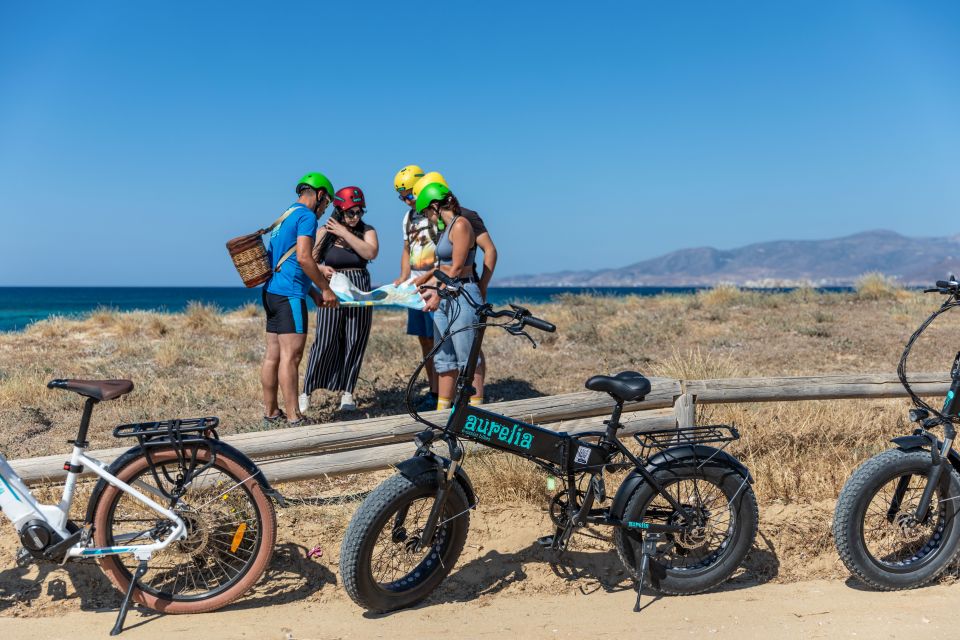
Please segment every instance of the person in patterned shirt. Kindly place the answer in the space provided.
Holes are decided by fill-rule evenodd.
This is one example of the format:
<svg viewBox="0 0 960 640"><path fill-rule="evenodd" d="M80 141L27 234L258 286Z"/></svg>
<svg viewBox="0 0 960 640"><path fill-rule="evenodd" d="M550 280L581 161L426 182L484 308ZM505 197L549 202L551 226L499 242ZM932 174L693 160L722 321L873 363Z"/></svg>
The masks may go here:
<svg viewBox="0 0 960 640"><path fill-rule="evenodd" d="M424 175L424 171L416 165L409 165L400 170L395 177L394 185L400 199L408 208L402 222L403 238L403 245L400 276L394 281L395 286L414 279L418 279L427 274L432 273L436 266L436 243L439 237L437 226L424 216L417 213L414 207L413 186ZM418 337L424 359L433 347L434 325L432 312L408 309L407 334ZM434 410L437 403L437 377L431 360L425 364L430 386L429 394L423 398L418 409L423 410Z"/></svg>

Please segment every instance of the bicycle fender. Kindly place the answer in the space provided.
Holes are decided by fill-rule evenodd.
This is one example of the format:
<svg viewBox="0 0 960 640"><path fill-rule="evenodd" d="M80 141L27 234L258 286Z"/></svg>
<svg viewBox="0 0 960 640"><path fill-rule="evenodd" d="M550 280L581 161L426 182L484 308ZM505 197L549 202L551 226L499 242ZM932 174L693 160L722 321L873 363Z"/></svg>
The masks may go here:
<svg viewBox="0 0 960 640"><path fill-rule="evenodd" d="M432 454L428 456L414 456L395 465L398 472L406 478L412 480L423 473L441 468L445 471L449 466L451 460ZM455 473L455 477L461 485L468 499L468 504L472 507L477 504L476 494L471 481L461 465Z"/></svg>
<svg viewBox="0 0 960 640"><path fill-rule="evenodd" d="M919 450L930 451L930 440L926 437L922 435L907 435L894 438L890 441L899 449L904 451ZM960 474L960 454L951 448L948 457L952 467ZM942 449L943 442L939 438L936 441L938 449Z"/></svg>
<svg viewBox="0 0 960 640"><path fill-rule="evenodd" d="M285 506L282 495L271 487L264 474L248 456L234 447L220 440L211 440L207 442L215 453L224 455L233 459L245 469L250 474L256 474L254 477L261 486L266 494L278 502L281 506ZM127 450L106 467L107 472L115 475L125 466L135 459L143 455L143 448L138 445ZM96 484L89 499L85 518L85 523L92 523L97 505L103 493L110 484L101 477Z"/></svg>
<svg viewBox="0 0 960 640"><path fill-rule="evenodd" d="M694 462L710 466L730 468L743 477L752 484L753 478L746 466L727 452L705 445L683 445L664 450L649 458L646 470L652 474L661 469L674 465ZM630 472L621 484L615 496L610 509L610 516L617 519L622 519L630 498L636 490L645 480L639 472L635 470Z"/></svg>

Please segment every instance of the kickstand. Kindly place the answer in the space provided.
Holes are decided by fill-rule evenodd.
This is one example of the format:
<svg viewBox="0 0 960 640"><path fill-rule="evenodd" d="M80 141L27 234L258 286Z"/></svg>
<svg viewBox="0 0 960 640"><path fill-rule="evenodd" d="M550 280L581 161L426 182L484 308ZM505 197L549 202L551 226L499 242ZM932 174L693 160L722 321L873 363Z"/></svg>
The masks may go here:
<svg viewBox="0 0 960 640"><path fill-rule="evenodd" d="M537 544L544 548L547 548L560 551L564 550L570 534L566 532L571 528L569 524L566 528L556 527L554 535L544 536L537 539Z"/></svg>
<svg viewBox="0 0 960 640"><path fill-rule="evenodd" d="M122 630L136 583L147 571L147 560L140 560L137 568L131 580L127 592L119 610L117 619L110 635L115 636L120 634Z"/></svg>
<svg viewBox="0 0 960 640"><path fill-rule="evenodd" d="M635 546L635 561L638 567L638 575L636 591L637 595L633 612L641 612L641 601L642 591L646 575L650 571L651 586L659 589L659 576L656 575L651 564L652 558L657 552L657 543L662 539L662 534L656 533L651 533L644 536L641 544L639 548Z"/></svg>

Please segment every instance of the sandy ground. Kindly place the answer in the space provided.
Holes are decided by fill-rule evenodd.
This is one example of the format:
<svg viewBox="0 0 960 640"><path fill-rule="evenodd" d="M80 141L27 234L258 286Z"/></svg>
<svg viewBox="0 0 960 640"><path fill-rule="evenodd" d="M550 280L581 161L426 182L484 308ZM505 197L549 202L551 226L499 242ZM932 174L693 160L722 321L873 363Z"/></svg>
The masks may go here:
<svg viewBox="0 0 960 640"><path fill-rule="evenodd" d="M254 609L240 603L222 611L196 616L130 616L123 638L201 637L206 640L242 638L286 639L371 638L501 638L508 634L514 638L618 638L643 636L673 638L866 638L957 637L954 611L960 604L960 587L943 585L912 592L878 593L860 590L841 581L816 581L787 584L767 584L742 589L732 588L699 596L650 599L641 614L632 613L634 594L628 590L575 595L528 594L522 597L500 596L470 603L438 602L384 616L370 616L343 600L326 603L299 602ZM62 616L25 620L0 617L0 632L6 638L105 638L113 622L113 612L74 612Z"/></svg>
<svg viewBox="0 0 960 640"><path fill-rule="evenodd" d="M809 556L809 538L827 531L833 501L802 507L772 505L762 511L760 535L742 570L718 592L683 598L645 598L647 606L642 614L633 614L634 591L608 541L581 535L574 538L571 549L560 556L539 548L533 541L550 528L547 515L532 504L504 507L490 504L473 513L466 547L451 575L427 601L415 609L384 616L368 615L349 600L340 585L337 570L342 525L356 504L281 510L278 545L270 568L252 593L222 611L196 616L158 616L149 612L132 611L124 638L156 638L186 632L182 637L291 639L366 638L502 637L505 633L520 638L606 638L654 634L661 637L800 638L825 637L914 637L939 631L956 638L951 612L960 607L960 585L945 583L919 591L891 594L870 592L838 577L846 575L828 540L821 553ZM111 629L120 597L94 564L13 568L12 558L18 542L8 533L0 538L0 638L104 638ZM317 544L324 550L319 560L306 559L306 551Z"/></svg>

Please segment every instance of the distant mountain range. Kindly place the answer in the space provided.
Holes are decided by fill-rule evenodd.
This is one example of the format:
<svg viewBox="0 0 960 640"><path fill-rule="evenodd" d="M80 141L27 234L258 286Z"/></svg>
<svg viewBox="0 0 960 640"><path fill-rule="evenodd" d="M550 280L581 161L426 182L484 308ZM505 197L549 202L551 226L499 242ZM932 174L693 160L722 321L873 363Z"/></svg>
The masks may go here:
<svg viewBox="0 0 960 640"><path fill-rule="evenodd" d="M723 283L762 287L808 284L816 286L849 286L862 274L876 271L896 278L904 285L925 285L953 273L960 274L960 236L937 238L910 238L891 231L874 230L840 238L824 240L788 240L759 243L725 251L709 247L683 249L623 267L588 271L573 271L506 277L495 281L495 286L682 286L712 285Z"/></svg>

